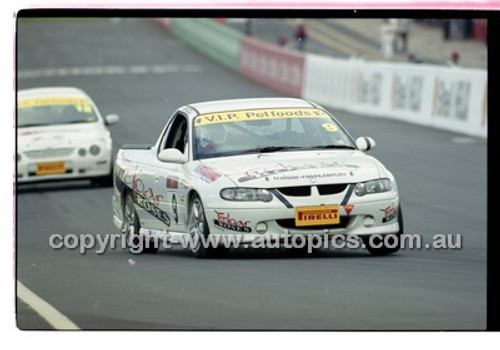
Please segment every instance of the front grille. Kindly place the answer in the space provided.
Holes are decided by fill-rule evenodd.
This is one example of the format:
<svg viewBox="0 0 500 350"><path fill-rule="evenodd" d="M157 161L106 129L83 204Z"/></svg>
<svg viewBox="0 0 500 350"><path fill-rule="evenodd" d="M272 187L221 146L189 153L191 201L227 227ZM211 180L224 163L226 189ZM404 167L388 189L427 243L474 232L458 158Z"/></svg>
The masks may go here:
<svg viewBox="0 0 500 350"><path fill-rule="evenodd" d="M58 148L54 149L47 149L28 151L22 153L31 159L39 159L54 158L63 157L71 155L75 148Z"/></svg>
<svg viewBox="0 0 500 350"><path fill-rule="evenodd" d="M325 185L319 185L317 186L319 194L322 195L328 195L335 194L343 192L346 188L348 184L329 184Z"/></svg>
<svg viewBox="0 0 500 350"><path fill-rule="evenodd" d="M295 187L281 187L276 189L281 193L286 196L298 197L303 196L311 196L311 186L297 186ZM318 193L321 195L328 195L337 194L343 192L347 188L348 184L326 184L324 185L317 185Z"/></svg>
<svg viewBox="0 0 500 350"><path fill-rule="evenodd" d="M327 225L301 226L297 227L295 223L295 219L284 219L276 220L277 224L283 228L289 229L318 230L331 229L335 229L346 228L351 218L350 216L340 216L340 223L338 224Z"/></svg>
<svg viewBox="0 0 500 350"><path fill-rule="evenodd" d="M300 186L296 187L285 187L277 188L278 191L284 195L289 196L310 196L311 194L311 187L309 186Z"/></svg>

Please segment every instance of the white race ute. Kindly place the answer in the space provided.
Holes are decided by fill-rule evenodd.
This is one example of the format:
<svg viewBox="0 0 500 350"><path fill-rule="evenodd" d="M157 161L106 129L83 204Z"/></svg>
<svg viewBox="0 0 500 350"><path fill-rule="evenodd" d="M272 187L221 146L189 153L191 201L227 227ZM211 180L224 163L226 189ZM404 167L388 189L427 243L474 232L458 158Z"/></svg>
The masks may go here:
<svg viewBox="0 0 500 350"><path fill-rule="evenodd" d="M241 242L252 242L263 237L285 240L295 235L356 235L362 238L371 253L379 255L393 253L399 250L399 243L387 244L388 240L372 241L368 237L390 235L397 240L404 230L396 179L379 161L365 152L374 147L375 143L370 137L360 137L355 141L338 121L319 105L299 99L287 98L257 98L206 102L192 104L179 108L169 120L154 145L125 145L119 150L114 167L114 192L113 196L114 224L125 234L147 239L141 232L164 230L193 238L220 235L238 235ZM190 247L196 257L202 258L220 255L229 249L224 246L214 247L196 244Z"/></svg>

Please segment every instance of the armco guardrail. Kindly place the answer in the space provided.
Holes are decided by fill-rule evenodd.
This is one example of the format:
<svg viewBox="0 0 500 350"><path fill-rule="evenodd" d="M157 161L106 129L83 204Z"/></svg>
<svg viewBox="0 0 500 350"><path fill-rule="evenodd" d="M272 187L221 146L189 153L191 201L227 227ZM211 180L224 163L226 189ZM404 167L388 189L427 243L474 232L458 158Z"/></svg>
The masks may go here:
<svg viewBox="0 0 500 350"><path fill-rule="evenodd" d="M242 41L241 55L239 63L239 72L246 77L257 82L293 96L300 97L302 94L304 63L304 55L296 52L285 51L273 45L248 37L244 37Z"/></svg>
<svg viewBox="0 0 500 350"><path fill-rule="evenodd" d="M394 63L390 64L336 59L309 54L306 56L305 83L303 97L331 107L343 109L371 116L379 116L482 137L487 137L487 117L486 112L487 76L485 71L424 65Z"/></svg>
<svg viewBox="0 0 500 350"><path fill-rule="evenodd" d="M466 69L415 64L366 62L358 60L346 60L288 51L277 46L248 37L224 25L209 19L179 19L165 22L167 27L178 37L208 56L252 80L293 96L306 98L326 106L358 113L368 116L383 117L481 137L487 137L487 73L483 70Z"/></svg>
<svg viewBox="0 0 500 350"><path fill-rule="evenodd" d="M173 34L189 44L204 54L227 67L235 70L238 68L239 62L242 34L219 23L209 19L197 18L176 18L172 20L172 30Z"/></svg>

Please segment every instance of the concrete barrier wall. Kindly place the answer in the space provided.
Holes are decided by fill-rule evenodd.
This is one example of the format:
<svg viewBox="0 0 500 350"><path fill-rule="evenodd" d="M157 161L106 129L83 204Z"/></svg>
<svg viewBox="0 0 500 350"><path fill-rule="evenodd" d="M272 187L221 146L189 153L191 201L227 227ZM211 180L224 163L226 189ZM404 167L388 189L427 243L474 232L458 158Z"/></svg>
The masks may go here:
<svg viewBox="0 0 500 350"><path fill-rule="evenodd" d="M209 19L187 18L176 18L172 20L172 34L179 38L209 57L229 68L236 70L239 64L241 41L243 34L231 29L224 25Z"/></svg>
<svg viewBox="0 0 500 350"><path fill-rule="evenodd" d="M416 64L369 62L354 60L339 59L285 50L277 46L249 37L211 19L174 19L163 23L175 35L204 54L249 79L292 96L301 97L317 102L323 105L375 117L383 117L481 137L487 137L487 72L483 70L466 69Z"/></svg>

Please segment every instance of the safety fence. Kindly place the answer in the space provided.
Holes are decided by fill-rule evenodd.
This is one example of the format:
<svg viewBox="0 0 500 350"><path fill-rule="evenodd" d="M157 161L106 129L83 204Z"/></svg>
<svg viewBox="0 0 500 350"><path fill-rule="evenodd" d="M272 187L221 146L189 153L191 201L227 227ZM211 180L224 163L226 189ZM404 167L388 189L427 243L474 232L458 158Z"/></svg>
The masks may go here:
<svg viewBox="0 0 500 350"><path fill-rule="evenodd" d="M485 70L406 63L392 63L370 62L361 60L341 59L291 51L269 43L247 36L216 21L198 18L177 18L173 19L155 19L177 37L209 57L251 80L295 97L300 97L314 101L326 106L370 116L383 117L481 137L487 137L487 74Z"/></svg>

